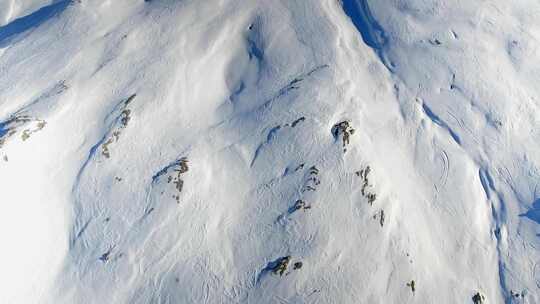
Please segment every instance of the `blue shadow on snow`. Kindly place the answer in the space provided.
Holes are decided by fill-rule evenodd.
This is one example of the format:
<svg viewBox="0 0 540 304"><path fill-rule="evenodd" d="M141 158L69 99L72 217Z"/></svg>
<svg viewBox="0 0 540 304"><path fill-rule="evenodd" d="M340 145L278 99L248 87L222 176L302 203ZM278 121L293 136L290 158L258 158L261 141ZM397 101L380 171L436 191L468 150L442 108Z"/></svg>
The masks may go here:
<svg viewBox="0 0 540 304"><path fill-rule="evenodd" d="M34 12L29 15L21 17L11 22L4 26L0 27L0 46L4 43L11 37L18 34L22 33L30 29L38 26L42 24L48 20L52 17L61 12L71 3L71 0L64 0L49 5L42 8Z"/></svg>
<svg viewBox="0 0 540 304"><path fill-rule="evenodd" d="M380 52L386 43L387 39L384 30L373 17L369 8L368 0L342 0L344 12L347 14L361 35L364 43L373 49L378 53Z"/></svg>
<svg viewBox="0 0 540 304"><path fill-rule="evenodd" d="M526 213L518 215L521 217L526 217L531 220L539 224L540 224L540 198L533 202L532 207Z"/></svg>

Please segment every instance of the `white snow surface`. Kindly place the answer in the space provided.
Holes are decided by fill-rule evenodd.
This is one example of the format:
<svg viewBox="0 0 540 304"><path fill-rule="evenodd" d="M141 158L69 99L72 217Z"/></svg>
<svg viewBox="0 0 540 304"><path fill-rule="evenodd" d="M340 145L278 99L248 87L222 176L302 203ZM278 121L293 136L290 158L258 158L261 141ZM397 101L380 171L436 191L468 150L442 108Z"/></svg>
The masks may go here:
<svg viewBox="0 0 540 304"><path fill-rule="evenodd" d="M0 0L0 241L0 303L472 303L477 292L485 303L540 303L540 55L540 2L533 0L150 0L82 0L78 1ZM291 257L281 276L275 266ZM333 126L348 121L342 129Z"/></svg>

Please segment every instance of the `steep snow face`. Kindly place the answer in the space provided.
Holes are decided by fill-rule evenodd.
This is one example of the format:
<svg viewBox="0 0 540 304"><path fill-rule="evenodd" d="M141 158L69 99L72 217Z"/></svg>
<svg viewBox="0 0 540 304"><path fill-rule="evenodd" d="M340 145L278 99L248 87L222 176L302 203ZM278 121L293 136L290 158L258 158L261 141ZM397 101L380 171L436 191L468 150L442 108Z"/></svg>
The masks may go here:
<svg viewBox="0 0 540 304"><path fill-rule="evenodd" d="M537 232L540 221L538 99L537 81L540 65L536 57L540 4L532 0L476 2L431 0L205 1L130 0L36 1L0 1L0 108L0 186L4 208L0 215L2 303L535 303L540 301L540 258Z"/></svg>

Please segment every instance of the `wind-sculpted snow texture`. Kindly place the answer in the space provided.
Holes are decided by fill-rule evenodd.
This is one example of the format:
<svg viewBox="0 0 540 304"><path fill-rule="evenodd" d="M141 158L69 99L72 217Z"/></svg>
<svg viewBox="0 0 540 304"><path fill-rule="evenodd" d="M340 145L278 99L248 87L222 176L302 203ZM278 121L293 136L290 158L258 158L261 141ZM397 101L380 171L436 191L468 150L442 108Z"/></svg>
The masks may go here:
<svg viewBox="0 0 540 304"><path fill-rule="evenodd" d="M0 167L1 203L0 303L506 303L540 303L540 93L539 88L540 5L539 1L371 0L256 1L252 0L138 0L22 1L0 0Z"/></svg>

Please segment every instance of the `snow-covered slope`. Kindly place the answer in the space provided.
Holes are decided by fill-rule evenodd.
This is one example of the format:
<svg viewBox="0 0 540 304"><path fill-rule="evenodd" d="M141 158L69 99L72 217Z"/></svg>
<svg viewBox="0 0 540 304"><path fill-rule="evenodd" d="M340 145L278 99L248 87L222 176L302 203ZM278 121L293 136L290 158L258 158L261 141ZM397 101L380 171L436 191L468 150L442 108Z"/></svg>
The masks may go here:
<svg viewBox="0 0 540 304"><path fill-rule="evenodd" d="M2 211L0 215L0 270L0 303L475 303L536 303L540 301L540 188L540 128L539 58L540 5L537 1L385 0L294 0L271 1L239 0L132 0L28 1L0 0L0 176Z"/></svg>

